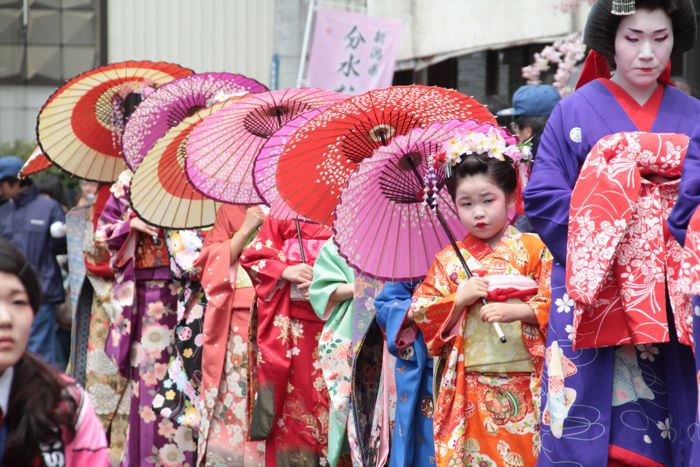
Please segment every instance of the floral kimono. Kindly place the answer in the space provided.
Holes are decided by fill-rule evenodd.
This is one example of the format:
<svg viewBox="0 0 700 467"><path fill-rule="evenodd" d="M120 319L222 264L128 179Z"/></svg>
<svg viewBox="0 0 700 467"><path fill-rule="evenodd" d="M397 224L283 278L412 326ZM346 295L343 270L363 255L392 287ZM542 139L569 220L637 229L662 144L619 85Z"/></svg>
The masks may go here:
<svg viewBox="0 0 700 467"><path fill-rule="evenodd" d="M248 422L246 418L246 379L248 366L247 347L251 308L254 298L253 286L248 275L238 262L231 262L230 239L242 225L247 210L242 206L222 205L218 210L214 227L207 235L196 266L202 270L202 286L208 298L204 319L202 370L202 379L200 395L201 422L198 443L198 464L215 465L258 466L264 463L264 442L248 440Z"/></svg>
<svg viewBox="0 0 700 467"><path fill-rule="evenodd" d="M251 391L248 395L251 418L250 433L251 439L266 439L266 466L313 466L327 463L329 395L321 368L318 346L324 323L316 315L297 287L282 279L282 273L287 267L301 262L301 253L295 221L278 221L267 217L257 236L241 257L241 263L252 279L257 295L257 312L256 325L252 330L258 351L251 354ZM331 234L329 229L318 224L300 221L306 263L312 266L322 246Z"/></svg>
<svg viewBox="0 0 700 467"><path fill-rule="evenodd" d="M411 303L412 295L418 283L398 282L386 284L381 293L374 299L377 312L377 321L385 333L389 351L397 358L395 374L397 397L396 418L392 438L390 463L391 467L413 466L426 467L435 465L435 457L433 423L434 404L433 391L433 359L428 353L421 331L416 328L415 323L403 328L404 317Z"/></svg>
<svg viewBox="0 0 700 467"><path fill-rule="evenodd" d="M394 376L396 358L389 353L387 344L376 318L374 299L383 287L383 282L356 273L354 291L352 333L353 362L351 390L351 414L348 427L348 437L354 466L383 466L388 463L391 447L391 434L394 426L396 409L396 388Z"/></svg>
<svg viewBox="0 0 700 467"><path fill-rule="evenodd" d="M472 272L489 279L489 301L504 301L510 297L522 299L533 308L538 325L517 322L500 324L509 342L501 344L491 324L482 322L479 316L481 303L474 304L465 311L455 309L455 297L459 284L467 280L466 274L451 246L438 254L423 283L416 289L411 307L415 322L424 335L429 354L445 358L446 364L439 388L434 414L435 445L437 465L535 466L540 446L539 431L539 391L549 307L550 254L536 235L519 233L513 226L508 228L495 248L472 236L467 236L459 246Z"/></svg>
<svg viewBox="0 0 700 467"><path fill-rule="evenodd" d="M328 388L330 399L328 462L331 466L336 466L347 444L346 436L350 405L353 357L352 346L353 299L330 306L330 296L338 286L354 282L354 273L338 252L336 246L330 238L322 248L314 265L314 278L309 291L310 302L319 318L326 322L319 343L319 349L322 371Z"/></svg>
<svg viewBox="0 0 700 467"><path fill-rule="evenodd" d="M166 422L153 410L153 401L160 383L166 376L170 359L175 353L174 334L178 288L170 279L168 252L162 235L154 239L129 227L134 215L129 206L128 191L132 173L124 171L112 188L112 195L104 207L96 234L96 241L107 245L111 254L111 266L115 273L111 303L113 308L105 350L122 374L129 380L131 403L126 447L120 464L130 466L157 465L192 465L195 446L192 431L189 427Z"/></svg>
<svg viewBox="0 0 700 467"><path fill-rule="evenodd" d="M589 348L633 343L637 345L669 342L668 316L673 315L679 342L692 346L691 308L690 300L680 287L682 248L663 226L676 200L681 167L688 147L687 135L628 132L610 135L600 140L593 148L582 169L572 194L567 255L567 288L569 295L576 303L573 327L573 348ZM644 176L665 176L671 180L656 184ZM667 291L672 310L667 310Z"/></svg>
<svg viewBox="0 0 700 467"><path fill-rule="evenodd" d="M551 287L552 303L547 341L547 363L545 369L542 406L551 410L543 414L540 466L555 466L574 463L582 465L607 465L609 461L637 464L682 466L689 465L694 415L687 407L696 405L697 391L693 357L690 347L680 344L674 331L669 330L670 342L663 344L641 344L637 346L612 346L573 350L574 315L577 303L569 296L566 285L567 243L572 193L582 167L591 150L600 139L615 133L637 131L692 135L700 109L700 101L671 86L660 85L646 104L640 105L620 87L607 80L594 80L561 101L550 116L541 139L531 177L524 192L525 211L533 226L554 256ZM691 143L684 165L696 150ZM553 376L547 374L550 368L556 372ZM631 425L630 416L639 422Z"/></svg>
<svg viewBox="0 0 700 467"><path fill-rule="evenodd" d="M128 423L131 394L127 380L119 371L116 365L105 352L105 345L114 308L112 304L112 287L114 275L109 266L109 253L103 245L97 245L94 240L95 232L103 209L110 196L110 185L102 185L99 189L95 202L90 206L88 216L90 223L86 227L84 236L83 251L87 272L87 278L80 293L79 308L88 314L88 324L85 363L85 379L84 386L93 403L96 413L106 431L109 444L111 465L117 465L122 457L124 449ZM83 313L79 313L77 327L80 339L83 332ZM76 360L82 357L75 355Z"/></svg>
<svg viewBox="0 0 700 467"><path fill-rule="evenodd" d="M198 230L173 230L166 232L166 239L170 260L170 267L173 281L178 287L177 312L177 323L174 336L176 355L172 356L167 372L158 389L158 393L153 400L153 408L164 418L161 422L166 427L169 423L168 419L191 428L195 434L199 428L200 417L198 408L201 379L201 367L203 336L202 329L206 299L199 280L200 269L195 267L204 239L204 234Z"/></svg>

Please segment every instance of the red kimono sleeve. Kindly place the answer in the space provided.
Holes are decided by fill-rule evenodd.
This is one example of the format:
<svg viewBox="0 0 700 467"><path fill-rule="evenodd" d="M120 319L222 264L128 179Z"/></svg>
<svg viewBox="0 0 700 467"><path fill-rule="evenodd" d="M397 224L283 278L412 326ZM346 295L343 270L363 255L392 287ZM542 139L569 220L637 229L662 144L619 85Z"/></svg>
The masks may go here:
<svg viewBox="0 0 700 467"><path fill-rule="evenodd" d="M222 307L231 296L234 291L234 286L231 282L232 277L231 270L236 264L231 262L230 247L230 240L232 236L241 226L245 215L245 208L237 206L223 206L219 208L213 229L207 234L199 257L195 262L195 267L200 270L201 282L208 300L216 308Z"/></svg>
<svg viewBox="0 0 700 467"><path fill-rule="evenodd" d="M281 289L283 285L280 282L283 271L289 266L282 250L284 241L282 229L286 223L282 221L275 221L268 217L263 223L260 230L252 243L242 254L240 260L241 264L249 274L254 285L259 298L265 301L270 301L275 292Z"/></svg>

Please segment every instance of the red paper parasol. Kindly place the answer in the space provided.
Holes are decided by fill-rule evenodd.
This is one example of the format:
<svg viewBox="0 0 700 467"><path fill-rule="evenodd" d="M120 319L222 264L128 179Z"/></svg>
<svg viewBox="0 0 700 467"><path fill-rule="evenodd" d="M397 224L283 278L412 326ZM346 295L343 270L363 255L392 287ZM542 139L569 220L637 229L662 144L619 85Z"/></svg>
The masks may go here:
<svg viewBox="0 0 700 467"><path fill-rule="evenodd" d="M493 116L481 103L456 91L436 87L416 86L398 86L374 91L353 97L331 107L297 130L286 146L280 159L277 172L277 183L280 194L290 207L306 218L330 225L333 219L332 212L337 204L341 190L359 163L372 155L374 150L389 143L393 137L408 133L411 129L453 119L462 120L473 119L482 122L496 122Z"/></svg>
<svg viewBox="0 0 700 467"><path fill-rule="evenodd" d="M336 102L345 96L324 89L302 88L266 92L247 96L231 106L209 117L193 131L188 143L186 165L187 174L190 180L197 189L210 198L223 202L237 204L259 204L264 202L254 188L252 173L254 159L265 142L280 128L301 113Z"/></svg>
<svg viewBox="0 0 700 467"><path fill-rule="evenodd" d="M254 186L260 197L271 207L270 215L277 219L287 220L300 217L297 213L293 211L279 195L276 183L276 174L279 158L286 143L298 128L327 108L322 107L301 114L283 126L264 144L254 162L253 174Z"/></svg>
<svg viewBox="0 0 700 467"><path fill-rule="evenodd" d="M17 178L23 178L38 173L47 169L53 165L49 159L45 156L40 147L37 147L29 157L20 171Z"/></svg>
<svg viewBox="0 0 700 467"><path fill-rule="evenodd" d="M152 87L157 87L178 78L190 75L192 71L175 64L145 61L127 61L97 68L76 76L58 89L43 106L37 119L37 139L42 150L55 165L77 177L98 182L113 182L126 167L121 155L121 136L125 122L124 102L131 100L132 95L144 93Z"/></svg>
<svg viewBox="0 0 700 467"><path fill-rule="evenodd" d="M192 186L186 177L185 170L186 149L188 140L193 130L207 117L238 100L240 98L232 98L226 101L201 110L197 112L166 132L146 155L135 171L131 184L130 195L132 207L135 213L146 222L155 226L173 229L184 229L201 228L213 225L219 203L205 197Z"/></svg>
<svg viewBox="0 0 700 467"><path fill-rule="evenodd" d="M239 74L225 73L202 73L188 76L173 81L152 92L130 117L123 134L123 148L125 161L131 170L135 169L157 140L169 130L197 111L210 105L219 96L230 96L267 91L267 87L257 81Z"/></svg>

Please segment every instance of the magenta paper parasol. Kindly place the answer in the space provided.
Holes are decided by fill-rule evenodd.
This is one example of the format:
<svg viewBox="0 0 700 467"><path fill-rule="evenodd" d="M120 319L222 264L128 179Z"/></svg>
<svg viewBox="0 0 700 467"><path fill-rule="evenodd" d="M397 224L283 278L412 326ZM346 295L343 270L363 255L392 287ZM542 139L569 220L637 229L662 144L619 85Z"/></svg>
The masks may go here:
<svg viewBox="0 0 700 467"><path fill-rule="evenodd" d="M423 181L428 167L428 157L441 151L441 144L457 133L483 131L493 125L469 121L451 120L445 123L436 123L424 128L415 129L405 135L394 138L388 145L377 149L372 157L360 163L358 171L351 176L335 211L334 238L340 253L352 267L369 276L386 281L411 281L423 278L440 250L451 243L436 214L423 200ZM455 238L459 241L468 233L459 219L453 202L445 186L446 177L443 171L438 171L437 208Z"/></svg>
<svg viewBox="0 0 700 467"><path fill-rule="evenodd" d="M173 81L151 93L139 106L130 118L125 128L122 140L124 159L131 170L135 170L156 141L165 135L168 130L176 126L185 119L201 109L209 106L220 96L238 96L246 94L267 91L266 87L257 81L239 74L225 73L202 73L192 75Z"/></svg>
<svg viewBox="0 0 700 467"><path fill-rule="evenodd" d="M195 187L206 196L218 201L234 204L260 204L264 201L254 188L252 172L254 160L265 142L281 128L300 114L341 100L345 97L328 90L309 88L301 88L272 91L251 95L205 119L192 133L187 146L186 168L189 179Z"/></svg>
<svg viewBox="0 0 700 467"><path fill-rule="evenodd" d="M270 214L274 218L286 220L300 217L296 212L292 210L284 200L280 197L276 181L276 174L279 158L285 145L297 129L328 107L322 107L301 114L280 128L263 146L254 162L253 175L254 184L258 194L271 207Z"/></svg>

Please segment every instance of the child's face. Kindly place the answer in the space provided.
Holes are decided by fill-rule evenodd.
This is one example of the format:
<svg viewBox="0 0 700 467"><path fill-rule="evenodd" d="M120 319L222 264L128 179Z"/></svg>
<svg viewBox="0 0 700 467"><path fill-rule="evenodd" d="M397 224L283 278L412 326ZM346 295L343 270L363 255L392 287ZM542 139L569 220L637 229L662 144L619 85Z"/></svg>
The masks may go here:
<svg viewBox="0 0 700 467"><path fill-rule="evenodd" d="M456 189L455 202L459 217L462 223L472 235L483 240L488 240L495 237L504 231L508 224L508 210L510 201L501 188L494 183L490 177L481 174L465 177L459 181Z"/></svg>

